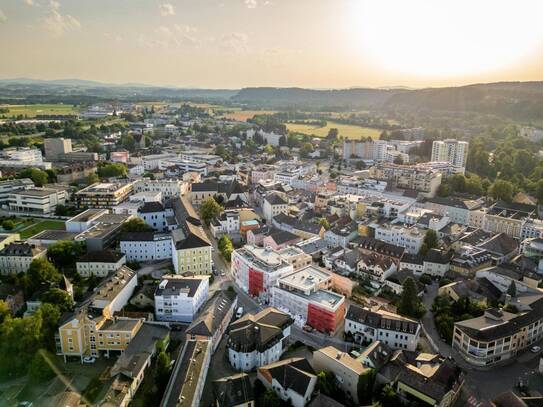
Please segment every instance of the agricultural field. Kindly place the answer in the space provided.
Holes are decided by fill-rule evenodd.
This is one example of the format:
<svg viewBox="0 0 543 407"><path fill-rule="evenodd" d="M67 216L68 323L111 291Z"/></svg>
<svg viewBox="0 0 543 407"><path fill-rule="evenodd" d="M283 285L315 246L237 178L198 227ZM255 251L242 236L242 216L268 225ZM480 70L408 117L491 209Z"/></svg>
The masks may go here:
<svg viewBox="0 0 543 407"><path fill-rule="evenodd" d="M356 140L369 137L373 139L378 139L382 131L378 129L364 127L339 123L331 121L327 121L327 125L323 127L311 124L303 124L287 123L287 129L293 132L322 138L327 136L330 129L333 128L338 128L339 136L347 139Z"/></svg>
<svg viewBox="0 0 543 407"><path fill-rule="evenodd" d="M224 115L225 119L234 120L241 122L245 122L250 119L252 119L255 115L268 114L272 114L276 113L275 111L255 110L232 110Z"/></svg>
<svg viewBox="0 0 543 407"><path fill-rule="evenodd" d="M9 118L21 115L31 118L37 115L70 115L79 113L79 107L68 104L33 104L29 105L0 105L1 109L5 108L9 109L9 113L0 113L0 118Z"/></svg>

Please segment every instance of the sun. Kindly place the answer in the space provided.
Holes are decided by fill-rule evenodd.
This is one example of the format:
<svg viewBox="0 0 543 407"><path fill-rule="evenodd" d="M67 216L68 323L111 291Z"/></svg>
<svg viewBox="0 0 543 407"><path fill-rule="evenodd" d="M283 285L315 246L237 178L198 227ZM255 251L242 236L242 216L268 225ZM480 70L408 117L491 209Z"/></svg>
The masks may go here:
<svg viewBox="0 0 543 407"><path fill-rule="evenodd" d="M540 20L543 13L543 1L531 0L352 0L348 20L352 27L351 36L361 59L367 59L384 69L413 75L442 77L486 73L522 64L529 57L543 47L543 25Z"/></svg>

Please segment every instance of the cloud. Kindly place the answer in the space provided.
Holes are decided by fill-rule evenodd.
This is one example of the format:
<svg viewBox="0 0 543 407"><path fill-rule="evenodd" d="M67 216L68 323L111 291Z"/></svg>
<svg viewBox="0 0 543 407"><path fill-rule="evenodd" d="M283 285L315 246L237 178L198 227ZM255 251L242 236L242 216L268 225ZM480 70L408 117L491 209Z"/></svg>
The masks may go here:
<svg viewBox="0 0 543 407"><path fill-rule="evenodd" d="M28 6L32 6L37 5L34 2L34 0L23 0L24 3Z"/></svg>
<svg viewBox="0 0 543 407"><path fill-rule="evenodd" d="M3 23L7 21L7 17L0 8L0 24Z"/></svg>
<svg viewBox="0 0 543 407"><path fill-rule="evenodd" d="M246 7L250 9L252 9L256 8L258 4L257 5L257 0L245 0L244 2Z"/></svg>
<svg viewBox="0 0 543 407"><path fill-rule="evenodd" d="M159 5L159 9L161 16L172 16L176 14L174 6L170 3L164 3Z"/></svg>
<svg viewBox="0 0 543 407"><path fill-rule="evenodd" d="M237 54L246 52L248 49L248 45L249 39L247 34L238 32L236 33L232 33L223 35L220 40L220 47L229 52L237 53Z"/></svg>
<svg viewBox="0 0 543 407"><path fill-rule="evenodd" d="M117 34L112 34L108 32L105 32L104 35L105 38L109 41L115 44L119 44L123 42L123 38L121 35Z"/></svg>
<svg viewBox="0 0 543 407"><path fill-rule="evenodd" d="M201 45L201 41L196 36L196 28L186 25L172 24L174 25L162 25L155 29L151 36L140 35L138 41L139 45L148 48L162 48L168 50L174 50L182 48L191 47L197 48Z"/></svg>
<svg viewBox="0 0 543 407"><path fill-rule="evenodd" d="M60 9L60 2L53 0L51 0L49 4L49 14L44 18L43 22L44 28L48 31L53 35L59 37L65 33L72 30L78 29L82 26L79 20L72 16L67 14L61 14Z"/></svg>

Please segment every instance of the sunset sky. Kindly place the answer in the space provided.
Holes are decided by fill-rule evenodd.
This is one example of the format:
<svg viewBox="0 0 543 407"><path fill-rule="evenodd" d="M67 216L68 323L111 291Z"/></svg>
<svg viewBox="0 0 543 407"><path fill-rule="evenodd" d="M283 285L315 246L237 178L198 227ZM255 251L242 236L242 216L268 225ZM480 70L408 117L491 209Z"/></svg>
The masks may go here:
<svg viewBox="0 0 543 407"><path fill-rule="evenodd" d="M360 86L440 86L504 80L543 80L543 0L199 0L0 0L0 78L26 77L40 79L78 78L115 83L131 82L188 87L233 88L248 86L294 86L318 88L340 88Z"/></svg>

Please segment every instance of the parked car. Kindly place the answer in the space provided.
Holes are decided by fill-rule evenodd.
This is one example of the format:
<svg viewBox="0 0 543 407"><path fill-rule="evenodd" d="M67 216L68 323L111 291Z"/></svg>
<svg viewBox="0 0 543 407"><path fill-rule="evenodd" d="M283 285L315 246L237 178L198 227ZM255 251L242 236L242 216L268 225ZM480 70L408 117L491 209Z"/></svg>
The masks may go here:
<svg viewBox="0 0 543 407"><path fill-rule="evenodd" d="M541 351L541 347L539 346L534 346L530 348L530 351L533 353L537 353Z"/></svg>
<svg viewBox="0 0 543 407"><path fill-rule="evenodd" d="M90 364L92 364L96 362L96 358L92 357L84 357L83 359L83 363Z"/></svg>
<svg viewBox="0 0 543 407"><path fill-rule="evenodd" d="M308 326L307 324L303 326L303 330L307 332L313 332L314 328L309 325Z"/></svg>
<svg viewBox="0 0 543 407"><path fill-rule="evenodd" d="M236 312L236 318L240 318L243 314L244 313L244 309L243 307L239 307Z"/></svg>

